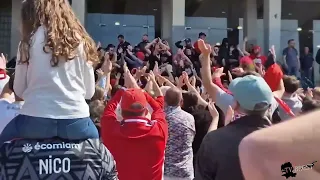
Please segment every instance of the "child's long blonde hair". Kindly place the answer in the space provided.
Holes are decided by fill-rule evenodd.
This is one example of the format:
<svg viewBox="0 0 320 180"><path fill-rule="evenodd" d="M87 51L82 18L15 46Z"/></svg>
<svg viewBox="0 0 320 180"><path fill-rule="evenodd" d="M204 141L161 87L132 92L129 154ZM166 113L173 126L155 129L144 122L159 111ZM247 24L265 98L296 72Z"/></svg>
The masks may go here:
<svg viewBox="0 0 320 180"><path fill-rule="evenodd" d="M22 39L19 48L20 57L19 62L22 63L28 63L30 57L29 50L32 45L31 38L40 26L44 26L46 29L46 40L45 45L42 50L47 53L52 53L52 58L50 62L53 67L58 66L59 60L61 57L67 61L74 59L77 54L77 49L80 43L82 43L87 61L91 62L95 64L99 61L96 46L94 42L80 22L74 13L68 1L69 0L24 0L22 3L21 15L22 21Z"/></svg>

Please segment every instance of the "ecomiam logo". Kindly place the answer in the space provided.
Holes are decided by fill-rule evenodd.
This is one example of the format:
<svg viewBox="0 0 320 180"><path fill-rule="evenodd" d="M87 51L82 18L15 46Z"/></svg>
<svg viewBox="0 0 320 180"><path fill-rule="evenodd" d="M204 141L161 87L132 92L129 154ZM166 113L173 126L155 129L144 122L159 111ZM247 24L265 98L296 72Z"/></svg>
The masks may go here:
<svg viewBox="0 0 320 180"><path fill-rule="evenodd" d="M30 153L31 152L33 148L32 145L27 143L28 144L24 144L22 150L22 151L26 153Z"/></svg>
<svg viewBox="0 0 320 180"><path fill-rule="evenodd" d="M63 142L61 143L41 144L38 142L33 146L28 143L23 145L22 151L26 153L28 153L32 151L33 150L37 150L35 151L42 150L61 149L78 149L80 148L80 144L72 143L67 143Z"/></svg>
<svg viewBox="0 0 320 180"><path fill-rule="evenodd" d="M54 149L78 149L80 148L80 144L72 143L66 143L64 142L60 143L44 144L40 144L38 141L34 147L35 150L45 150L49 149L47 150Z"/></svg>

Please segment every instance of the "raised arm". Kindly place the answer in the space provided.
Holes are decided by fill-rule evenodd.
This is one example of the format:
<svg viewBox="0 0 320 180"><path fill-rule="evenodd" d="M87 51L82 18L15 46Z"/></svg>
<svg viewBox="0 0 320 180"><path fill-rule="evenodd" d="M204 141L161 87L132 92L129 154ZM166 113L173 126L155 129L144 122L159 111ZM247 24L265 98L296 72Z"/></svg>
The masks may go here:
<svg viewBox="0 0 320 180"><path fill-rule="evenodd" d="M246 45L248 40L247 37L245 37L243 42L242 51L241 52L245 55L243 56L248 56L251 54L246 51Z"/></svg>
<svg viewBox="0 0 320 180"><path fill-rule="evenodd" d="M199 49L200 49L202 53L199 58L200 58L201 64L202 65L201 72L203 84L204 87L208 93L213 102L215 102L220 109L221 109L225 114L227 110L229 106L229 105L233 104L233 97L225 92L212 82L211 72L210 65L210 55L211 51L210 49L210 45L206 45L203 40L199 39L198 42Z"/></svg>
<svg viewBox="0 0 320 180"><path fill-rule="evenodd" d="M181 41L177 41L175 44L176 47L180 49L183 49L183 46L181 45L182 41L185 41L183 40L179 40Z"/></svg>

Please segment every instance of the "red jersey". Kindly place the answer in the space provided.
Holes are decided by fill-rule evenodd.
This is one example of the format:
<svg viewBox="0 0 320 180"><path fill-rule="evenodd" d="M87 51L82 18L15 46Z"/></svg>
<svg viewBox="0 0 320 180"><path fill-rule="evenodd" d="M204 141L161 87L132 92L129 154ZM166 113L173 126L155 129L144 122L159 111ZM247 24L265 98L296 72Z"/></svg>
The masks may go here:
<svg viewBox="0 0 320 180"><path fill-rule="evenodd" d="M114 157L117 164L118 176L120 180L159 180L163 179L163 171L165 152L165 148L168 137L168 127L163 109L164 105L164 100L163 96L159 97L155 100L146 93L146 97L149 104L153 109L153 112L150 120L144 117L135 117L127 118L118 123L116 117L116 108L122 96L123 90L119 90L114 97L110 100L105 109L105 111L101 120L101 134L104 145L108 148Z"/></svg>
<svg viewBox="0 0 320 180"><path fill-rule="evenodd" d="M252 54L249 56L255 64L257 64L261 63L263 66L267 60L267 57L262 55L262 56L257 57L255 54Z"/></svg>

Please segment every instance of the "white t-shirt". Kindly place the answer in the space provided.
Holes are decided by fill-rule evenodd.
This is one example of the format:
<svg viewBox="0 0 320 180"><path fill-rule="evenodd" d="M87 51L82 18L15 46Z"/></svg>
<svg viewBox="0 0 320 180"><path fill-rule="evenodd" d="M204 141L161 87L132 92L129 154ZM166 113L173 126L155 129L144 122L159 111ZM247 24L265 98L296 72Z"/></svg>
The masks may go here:
<svg viewBox="0 0 320 180"><path fill-rule="evenodd" d="M6 126L13 118L17 116L19 111L21 108L23 104L23 102L16 102L12 103L5 99L0 99L0 134Z"/></svg>
<svg viewBox="0 0 320 180"><path fill-rule="evenodd" d="M20 53L18 53L15 74L14 90L16 95L24 99L25 103L19 114L37 117L56 119L72 119L89 117L89 108L85 100L86 99L91 99L95 91L95 83L93 67L86 61L82 43L80 44L77 50L78 54L74 59L67 62L62 58L60 60L58 66L54 67L51 66L50 61L52 58L52 53L45 53L43 50L46 40L45 39L46 32L45 28L40 26L32 38L32 42L29 51L30 56L29 60L29 64L19 64L20 57Z"/></svg>

